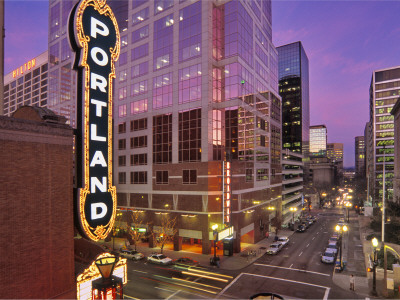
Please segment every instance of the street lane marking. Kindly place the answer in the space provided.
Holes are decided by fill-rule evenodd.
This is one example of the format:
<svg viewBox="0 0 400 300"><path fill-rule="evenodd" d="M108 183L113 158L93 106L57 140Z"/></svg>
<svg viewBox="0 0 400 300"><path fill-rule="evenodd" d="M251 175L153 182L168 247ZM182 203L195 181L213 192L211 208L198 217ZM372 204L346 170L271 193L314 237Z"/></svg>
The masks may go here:
<svg viewBox="0 0 400 300"><path fill-rule="evenodd" d="M171 298L177 294L177 293L181 292L181 290L177 290L177 291L170 295L169 297L165 298L167 300Z"/></svg>
<svg viewBox="0 0 400 300"><path fill-rule="evenodd" d="M323 273L312 271L305 270L292 268L288 268L279 266L271 265L262 264L254 263L254 265L262 266L267 267L277 268L289 270L299 271L307 273L311 273L320 275L325 276L332 276L329 274Z"/></svg>
<svg viewBox="0 0 400 300"><path fill-rule="evenodd" d="M131 270L132 271L142 273L147 274L147 272L138 270L133 270L135 269Z"/></svg>
<svg viewBox="0 0 400 300"><path fill-rule="evenodd" d="M314 237L311 239L314 240L316 238Z"/></svg>
<svg viewBox="0 0 400 300"><path fill-rule="evenodd" d="M127 294L123 294L124 298L126 297L130 299L141 300L141 299L126 295Z"/></svg>
<svg viewBox="0 0 400 300"><path fill-rule="evenodd" d="M287 279L285 278L281 278L268 276L255 274L247 273L242 273L238 276L218 294L218 298L221 295L232 285L243 275L245 275L259 277L265 278L278 280L281 281L296 283L311 286L318 287L324 289L325 289L324 300L328 299L328 296L330 289L329 287L319 285L303 282L292 280Z"/></svg>
<svg viewBox="0 0 400 300"><path fill-rule="evenodd" d="M310 244L307 244L306 247L309 247Z"/></svg>
<svg viewBox="0 0 400 300"><path fill-rule="evenodd" d="M170 290L158 287L154 287L157 289L158 289L172 293L176 292L177 291L171 290Z"/></svg>
<svg viewBox="0 0 400 300"><path fill-rule="evenodd" d="M302 251L298 256L300 256L304 253Z"/></svg>
<svg viewBox="0 0 400 300"><path fill-rule="evenodd" d="M289 267L290 269L293 265L293 262Z"/></svg>

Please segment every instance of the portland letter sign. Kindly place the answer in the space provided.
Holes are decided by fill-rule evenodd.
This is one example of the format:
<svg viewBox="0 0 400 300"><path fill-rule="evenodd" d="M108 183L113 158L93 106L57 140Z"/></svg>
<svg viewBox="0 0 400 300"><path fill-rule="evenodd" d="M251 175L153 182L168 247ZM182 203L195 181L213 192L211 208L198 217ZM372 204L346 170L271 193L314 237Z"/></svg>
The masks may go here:
<svg viewBox="0 0 400 300"><path fill-rule="evenodd" d="M116 18L105 0L80 0L71 12L69 22L69 35L70 45L76 53L75 58L74 68L78 70L77 132L75 145L77 155L76 166L77 188L77 199L75 207L78 226L83 235L95 241L106 238L114 224L116 212L116 190L112 183L112 81L115 76L115 68L114 64L118 58L120 47L120 38Z"/></svg>

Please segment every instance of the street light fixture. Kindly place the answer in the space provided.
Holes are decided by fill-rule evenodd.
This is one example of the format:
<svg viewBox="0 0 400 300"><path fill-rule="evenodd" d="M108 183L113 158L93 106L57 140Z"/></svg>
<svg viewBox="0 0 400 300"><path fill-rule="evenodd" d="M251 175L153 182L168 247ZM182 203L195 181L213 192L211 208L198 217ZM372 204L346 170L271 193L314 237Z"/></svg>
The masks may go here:
<svg viewBox="0 0 400 300"><path fill-rule="evenodd" d="M297 207L290 207L290 211L292 212L292 224L294 224L294 214L297 210Z"/></svg>
<svg viewBox="0 0 400 300"><path fill-rule="evenodd" d="M376 274L377 258L377 254L376 249L378 245L378 241L376 237L375 236L372 240L372 244L374 248L374 252L373 267L373 286L372 295L377 296L376 285Z"/></svg>
<svg viewBox="0 0 400 300"><path fill-rule="evenodd" d="M340 226L342 225L336 225L335 229L340 235L339 244L340 242L340 267L342 270L342 242L343 232L347 232L348 228L346 225Z"/></svg>

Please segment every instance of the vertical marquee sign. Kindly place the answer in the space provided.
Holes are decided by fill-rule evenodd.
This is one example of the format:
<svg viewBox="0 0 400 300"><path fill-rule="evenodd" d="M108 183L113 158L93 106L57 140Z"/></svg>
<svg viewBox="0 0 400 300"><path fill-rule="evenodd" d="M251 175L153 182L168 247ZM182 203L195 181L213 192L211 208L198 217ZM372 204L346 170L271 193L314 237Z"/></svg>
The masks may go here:
<svg viewBox="0 0 400 300"><path fill-rule="evenodd" d="M115 68L114 63L118 59L120 47L120 37L116 18L105 0L80 0L71 12L69 20L69 42L75 54L74 69L78 70L77 130L76 141L77 161L76 159L77 189L76 213L79 229L83 235L95 241L106 238L114 224L116 212L116 190L112 183L112 81L115 76Z"/></svg>

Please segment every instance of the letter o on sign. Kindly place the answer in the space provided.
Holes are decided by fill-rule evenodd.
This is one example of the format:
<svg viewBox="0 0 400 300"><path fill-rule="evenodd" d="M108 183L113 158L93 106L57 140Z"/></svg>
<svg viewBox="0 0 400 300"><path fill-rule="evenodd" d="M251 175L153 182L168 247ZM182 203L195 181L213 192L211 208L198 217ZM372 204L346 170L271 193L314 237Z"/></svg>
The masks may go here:
<svg viewBox="0 0 400 300"><path fill-rule="evenodd" d="M91 57L95 63L101 66L103 66L107 65L108 61L108 57L105 51L102 49L98 47L93 47L91 51ZM102 55L101 56L101 60L98 59L98 54Z"/></svg>

